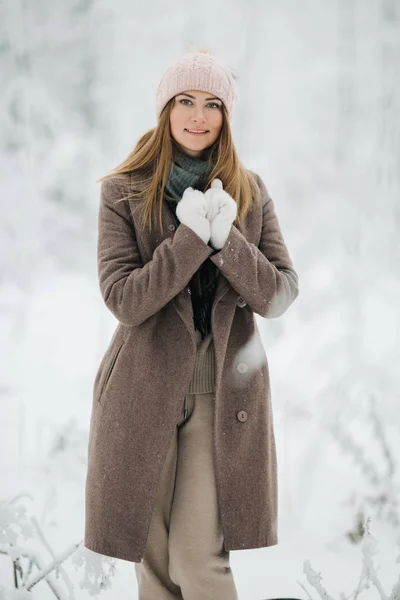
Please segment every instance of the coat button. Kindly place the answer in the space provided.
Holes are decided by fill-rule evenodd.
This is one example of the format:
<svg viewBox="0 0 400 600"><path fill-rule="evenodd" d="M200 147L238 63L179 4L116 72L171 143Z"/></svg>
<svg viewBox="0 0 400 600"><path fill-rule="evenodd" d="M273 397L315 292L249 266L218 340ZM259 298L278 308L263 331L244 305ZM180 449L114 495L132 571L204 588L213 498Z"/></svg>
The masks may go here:
<svg viewBox="0 0 400 600"><path fill-rule="evenodd" d="M242 308L242 307L246 306L247 303L245 301L242 296L238 296L237 301L237 306L238 306Z"/></svg>
<svg viewBox="0 0 400 600"><path fill-rule="evenodd" d="M237 365L237 369L240 373L244 373L247 372L248 368L248 365L245 363L238 363Z"/></svg>
<svg viewBox="0 0 400 600"><path fill-rule="evenodd" d="M170 231L174 231L175 229L175 225L171 224L170 225L169 223L168 228Z"/></svg>
<svg viewBox="0 0 400 600"><path fill-rule="evenodd" d="M188 292L191 296L192 292L192 291L190 287L188 287Z"/></svg>
<svg viewBox="0 0 400 600"><path fill-rule="evenodd" d="M247 420L248 416L246 411L242 410L237 413L237 419L242 422L245 422Z"/></svg>

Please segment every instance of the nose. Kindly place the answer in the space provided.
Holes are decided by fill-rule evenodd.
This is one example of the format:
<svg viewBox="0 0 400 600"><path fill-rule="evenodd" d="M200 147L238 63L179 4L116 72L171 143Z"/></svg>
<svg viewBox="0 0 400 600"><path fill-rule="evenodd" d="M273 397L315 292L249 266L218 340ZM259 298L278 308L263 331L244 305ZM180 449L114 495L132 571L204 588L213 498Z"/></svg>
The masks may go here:
<svg viewBox="0 0 400 600"><path fill-rule="evenodd" d="M199 107L200 108L196 108L193 115L192 116L192 121L197 123L198 122L203 123L207 120L206 119L203 113L203 109Z"/></svg>

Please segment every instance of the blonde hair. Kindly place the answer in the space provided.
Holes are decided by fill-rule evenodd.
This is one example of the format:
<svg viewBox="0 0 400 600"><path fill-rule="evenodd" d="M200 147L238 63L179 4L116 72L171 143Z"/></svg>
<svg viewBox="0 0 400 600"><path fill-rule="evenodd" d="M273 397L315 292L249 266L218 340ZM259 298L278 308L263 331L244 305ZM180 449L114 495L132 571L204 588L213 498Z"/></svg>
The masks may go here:
<svg viewBox="0 0 400 600"><path fill-rule="evenodd" d="M175 100L175 96L167 103L162 112L156 127L147 131L141 136L133 150L124 161L109 173L101 177L96 181L101 181L119 174L134 172L148 180L149 184L143 191L135 191L127 196L122 197L118 201L134 198L143 194L141 221L141 228L148 228L151 233L153 220L158 209L159 222L162 230L162 204L165 193L165 189L171 169L173 160L173 141L170 128L170 113ZM259 201L259 189L256 181L252 174L240 163L232 137L225 105L222 103L223 121L220 134L214 143L209 149L208 161L211 169L203 192L208 188L214 178L218 178L222 181L224 190L234 198L238 206L237 217L233 224L240 223L248 211L255 197Z"/></svg>

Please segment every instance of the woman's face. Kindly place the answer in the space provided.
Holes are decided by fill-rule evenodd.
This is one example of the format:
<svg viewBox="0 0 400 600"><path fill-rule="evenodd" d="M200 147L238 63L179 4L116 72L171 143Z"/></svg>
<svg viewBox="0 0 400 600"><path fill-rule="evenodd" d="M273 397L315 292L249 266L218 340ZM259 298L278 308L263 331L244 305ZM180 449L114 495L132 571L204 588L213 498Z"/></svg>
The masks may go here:
<svg viewBox="0 0 400 600"><path fill-rule="evenodd" d="M200 156L204 149L212 145L218 137L223 123L222 105L222 101L211 93L193 90L189 90L181 93L175 96L173 105L170 112L170 126L172 137L188 155L195 157ZM206 131L206 133L194 134L190 133L189 130L199 130Z"/></svg>

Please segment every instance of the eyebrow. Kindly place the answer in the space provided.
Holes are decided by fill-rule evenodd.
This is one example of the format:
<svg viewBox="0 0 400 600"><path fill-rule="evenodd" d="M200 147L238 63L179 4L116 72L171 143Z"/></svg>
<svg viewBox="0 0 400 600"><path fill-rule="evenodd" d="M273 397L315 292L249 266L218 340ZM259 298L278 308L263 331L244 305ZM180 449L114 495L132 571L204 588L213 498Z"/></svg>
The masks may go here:
<svg viewBox="0 0 400 600"><path fill-rule="evenodd" d="M196 97L192 95L184 93L181 93L176 96L187 96L193 99L196 99ZM221 100L217 97L212 97L208 98L205 98L205 101L214 100Z"/></svg>

